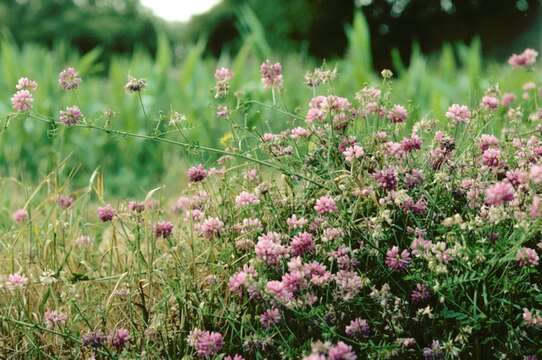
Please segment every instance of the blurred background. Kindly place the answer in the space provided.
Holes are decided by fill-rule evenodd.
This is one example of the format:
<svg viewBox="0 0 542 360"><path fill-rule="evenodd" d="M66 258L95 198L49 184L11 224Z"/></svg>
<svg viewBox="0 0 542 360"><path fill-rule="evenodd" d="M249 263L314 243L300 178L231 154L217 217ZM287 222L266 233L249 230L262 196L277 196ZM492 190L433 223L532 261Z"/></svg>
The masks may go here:
<svg viewBox="0 0 542 360"><path fill-rule="evenodd" d="M380 70L388 68L395 72L396 102L408 103L412 122L424 116L439 117L452 102L474 104L487 87L497 84L506 91L517 91L527 79L527 74L513 71L505 64L509 55L529 47L542 50L542 0L196 0L0 0L0 112L2 119L11 109L10 99L19 76L27 76L40 82L34 103L36 111L52 116L68 105L78 104L87 117L98 119L105 110L113 110L112 126L138 132L150 132L159 117L166 119L177 111L186 117L187 134L192 141L223 148L232 140L229 124L215 117L216 102L213 98L214 70L217 66L231 67L234 73L232 90L256 100L270 102L270 94L261 87L258 65L267 58L283 63L285 83L281 98L285 106L303 113L313 93L303 82L305 72L325 63L328 68L337 67L339 76L332 91L349 98L366 83L378 83ZM76 185L84 185L97 166L104 172L109 193L122 196L138 194L161 183L179 183L188 164L215 160L210 154L194 154L170 147L70 129L48 130L46 126L27 119L17 119L0 135L0 175L36 181L69 155L69 173ZM56 75L66 66L74 66L84 78L78 92L66 94L58 87ZM141 99L151 119L145 118L137 97L122 91L128 74L149 81ZM252 126L268 125L274 130L285 128L285 122L272 113L263 113L255 109L247 109Z"/></svg>

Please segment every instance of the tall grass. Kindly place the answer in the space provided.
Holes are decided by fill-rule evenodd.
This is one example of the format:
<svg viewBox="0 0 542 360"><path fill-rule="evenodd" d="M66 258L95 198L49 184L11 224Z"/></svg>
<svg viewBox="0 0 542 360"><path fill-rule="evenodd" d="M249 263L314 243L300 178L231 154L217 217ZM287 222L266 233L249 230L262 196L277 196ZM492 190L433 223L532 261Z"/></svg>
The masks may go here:
<svg viewBox="0 0 542 360"><path fill-rule="evenodd" d="M302 85L305 70L320 64L302 54L274 55L265 38L265 32L249 8L239 12L239 25L243 38L241 50L235 55L224 53L217 60L204 56L205 38L175 50L163 35L159 35L157 53L152 55L138 49L129 57L115 56L107 65L99 61L100 49L81 55L61 42L50 50L31 44L16 45L7 34L0 40L0 113L5 114L10 110L9 100L19 76L29 76L41 84L35 102L37 111L55 117L59 110L67 105L80 104L85 114L94 116L110 108L116 114L111 121L113 125L134 131L147 132L154 128L159 119L167 119L170 115L167 111L183 113L187 120L187 135L194 141L214 146L226 146L231 135L228 126L216 119L209 96L214 84L213 73L216 66L230 66L235 74L231 89L241 96L249 91L253 100L266 101L270 98L261 89L257 65L267 57L282 62L287 74L281 100L288 109L294 110L306 104L313 94L311 90ZM208 161L205 155L169 151L156 144L148 144L86 133L70 133L60 137L34 124L20 121L10 124L9 133L3 135L0 144L0 168L3 175L19 177L23 174L37 180L70 154L70 166L79 168L73 180L80 186L97 167L106 174L108 192L122 194L138 192L162 181L175 181L179 168L191 160ZM498 83L503 89L516 87L525 81L525 77L493 63L482 63L481 44L476 40L469 44L446 44L440 52L426 59L415 44L410 59L406 62L395 53L396 89L395 100L419 99L412 110L416 117L438 116L452 102L470 103L489 85ZM372 82L378 77L371 67L370 36L365 18L358 12L351 27L346 28L349 41L349 51L345 59L327 59L327 67L337 67L341 75L333 90L339 94L355 93L363 84ZM74 66L85 77L81 88L75 95L66 96L58 87L54 76L65 66ZM147 79L148 86L142 97L149 118L143 114L138 98L118 91L124 84L128 75ZM275 116L261 113L251 125L269 126L275 130L285 126Z"/></svg>

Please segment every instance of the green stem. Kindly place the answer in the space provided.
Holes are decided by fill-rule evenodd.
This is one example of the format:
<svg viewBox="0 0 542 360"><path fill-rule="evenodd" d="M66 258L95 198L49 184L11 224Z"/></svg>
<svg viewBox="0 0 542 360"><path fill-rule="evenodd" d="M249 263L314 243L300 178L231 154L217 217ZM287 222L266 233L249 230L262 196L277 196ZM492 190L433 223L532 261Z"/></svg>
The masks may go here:
<svg viewBox="0 0 542 360"><path fill-rule="evenodd" d="M209 147L208 146L177 141L171 139L148 135L143 134L131 133L126 131L106 128L86 123L81 123L73 126L73 127L84 128L100 131L111 134L159 142L166 143L190 149L196 149L234 157L253 162L279 171L286 175L298 177L322 188L327 188L327 186L317 181L303 175L299 174L275 164L247 156L242 154ZM46 120L38 115L34 114L29 115L37 120L50 122L49 118Z"/></svg>

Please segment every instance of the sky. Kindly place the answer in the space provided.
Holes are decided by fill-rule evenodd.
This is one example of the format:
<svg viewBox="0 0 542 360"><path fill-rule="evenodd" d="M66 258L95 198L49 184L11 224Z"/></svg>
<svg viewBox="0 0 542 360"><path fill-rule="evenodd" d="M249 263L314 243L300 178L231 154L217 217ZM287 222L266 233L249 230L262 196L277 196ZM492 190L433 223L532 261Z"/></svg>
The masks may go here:
<svg viewBox="0 0 542 360"><path fill-rule="evenodd" d="M156 15L170 21L188 21L191 16L205 12L222 0L141 0L141 3L152 10Z"/></svg>

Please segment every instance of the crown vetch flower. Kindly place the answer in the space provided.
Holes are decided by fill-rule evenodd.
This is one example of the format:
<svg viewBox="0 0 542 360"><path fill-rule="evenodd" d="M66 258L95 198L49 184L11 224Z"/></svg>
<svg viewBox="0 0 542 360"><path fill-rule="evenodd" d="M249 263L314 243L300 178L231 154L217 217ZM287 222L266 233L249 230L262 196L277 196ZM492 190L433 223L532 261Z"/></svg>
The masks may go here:
<svg viewBox="0 0 542 360"><path fill-rule="evenodd" d="M527 48L520 54L514 54L509 58L508 63L514 68L525 67L533 65L536 61L538 54L538 52L533 49Z"/></svg>
<svg viewBox="0 0 542 360"><path fill-rule="evenodd" d="M170 221L160 221L155 225L154 230L155 236L158 238L163 238L165 239L171 236L173 231L174 226L173 225Z"/></svg>
<svg viewBox="0 0 542 360"><path fill-rule="evenodd" d="M522 247L517 253L516 256L516 260L521 267L532 266L538 266L539 262L539 257L535 250L531 248L526 247Z"/></svg>
<svg viewBox="0 0 542 360"><path fill-rule="evenodd" d="M393 246L392 248L387 251L385 263L389 268L394 270L399 271L405 270L411 261L410 252L406 249L401 252L397 246Z"/></svg>
<svg viewBox="0 0 542 360"><path fill-rule="evenodd" d="M69 67L60 72L58 79L59 86L66 90L73 90L78 88L81 82L81 78L76 70L72 67Z"/></svg>
<svg viewBox="0 0 542 360"><path fill-rule="evenodd" d="M208 172L207 171L203 166L202 164L198 164L198 165L192 167L187 170L187 176L190 182L199 182L203 180L208 176Z"/></svg>
<svg viewBox="0 0 542 360"><path fill-rule="evenodd" d="M28 283L28 278L25 276L19 273L15 273L8 275L6 284L7 288L12 290L17 289L21 289L25 287Z"/></svg>
<svg viewBox="0 0 542 360"><path fill-rule="evenodd" d="M260 322L263 328L269 328L273 325L279 323L281 319L281 313L279 309L275 308L271 308L263 312L260 316Z"/></svg>
<svg viewBox="0 0 542 360"><path fill-rule="evenodd" d="M351 162L362 157L364 154L364 149L360 146L356 144L353 145L348 147L341 153L344 155L346 161Z"/></svg>
<svg viewBox="0 0 542 360"><path fill-rule="evenodd" d="M408 116L408 113L405 107L401 105L395 104L388 113L388 117L392 123L400 123L405 122Z"/></svg>
<svg viewBox="0 0 542 360"><path fill-rule="evenodd" d="M99 331L93 331L89 332L82 336L82 338L81 338L83 346L91 347L94 348L98 348L104 345L107 340L107 338L102 332L98 330Z"/></svg>
<svg viewBox="0 0 542 360"><path fill-rule="evenodd" d="M83 116L81 111L78 106L71 106L62 111L60 111L59 120L67 126L73 126L79 123L82 117Z"/></svg>
<svg viewBox="0 0 542 360"><path fill-rule="evenodd" d="M293 237L291 242L292 254L294 256L298 256L302 255L307 252L312 252L315 248L313 237L310 233L306 232L302 232Z"/></svg>
<svg viewBox="0 0 542 360"><path fill-rule="evenodd" d="M265 234L258 237L258 241L255 247L255 253L257 258L263 261L268 265L274 266L279 264L279 262L282 258L288 254L288 250L280 243L281 239L281 235L275 232L269 232Z"/></svg>
<svg viewBox="0 0 542 360"><path fill-rule="evenodd" d="M352 347L341 341L329 348L328 355L328 360L357 360L357 356L353 350Z"/></svg>
<svg viewBox="0 0 542 360"><path fill-rule="evenodd" d="M12 96L11 100L12 106L15 111L22 112L26 112L31 110L33 101L34 101L32 94L27 90L19 90Z"/></svg>
<svg viewBox="0 0 542 360"><path fill-rule="evenodd" d="M254 205L259 204L260 201L257 195L255 194L244 191L243 191L236 197L235 202L238 207L244 207L250 205Z"/></svg>
<svg viewBox="0 0 542 360"><path fill-rule="evenodd" d="M29 216L28 212L27 210L23 208L24 209L19 209L15 211L12 215L12 219L17 223L21 223L27 220Z"/></svg>
<svg viewBox="0 0 542 360"><path fill-rule="evenodd" d="M283 82L282 71L282 67L280 63L271 63L270 60L266 60L265 62L261 64L260 69L262 83L263 83L265 88L278 88L282 87Z"/></svg>
<svg viewBox="0 0 542 360"><path fill-rule="evenodd" d="M224 224L219 218L215 217L211 217L204 220L204 221L201 225L201 232L202 234L205 238L210 239L218 235L223 228Z"/></svg>
<svg viewBox="0 0 542 360"><path fill-rule="evenodd" d="M102 207L98 207L97 212L98 216L102 222L107 222L113 220L113 219L116 215L116 211L110 204L106 204L106 205Z"/></svg>
<svg viewBox="0 0 542 360"><path fill-rule="evenodd" d="M357 318L353 320L352 320L349 325L345 327L345 333L350 336L355 336L353 337L360 336L367 337L371 335L371 330L367 320L361 318Z"/></svg>
<svg viewBox="0 0 542 360"><path fill-rule="evenodd" d="M64 313L54 310L48 309L44 314L44 322L47 328L51 329L57 326L59 327L64 325L66 323L67 319L67 315Z"/></svg>
<svg viewBox="0 0 542 360"><path fill-rule="evenodd" d="M196 353L199 358L207 359L212 357L220 351L224 345L223 337L220 333L216 332L203 331L196 328L191 331L188 336L187 341L189 345L195 349Z"/></svg>
<svg viewBox="0 0 542 360"><path fill-rule="evenodd" d="M17 90L21 90L36 91L38 88L38 84L37 82L26 77L23 77L19 79L17 84L16 87Z"/></svg>
<svg viewBox="0 0 542 360"><path fill-rule="evenodd" d="M501 181L487 188L485 192L485 198L486 204L492 206L496 206L501 205L505 203L510 202L515 199L515 194L513 186L507 181Z"/></svg>
<svg viewBox="0 0 542 360"><path fill-rule="evenodd" d="M448 110L445 115L448 119L453 121L457 123L468 123L470 120L471 116L471 112L469 108L465 105L453 104L448 109Z"/></svg>
<svg viewBox="0 0 542 360"><path fill-rule="evenodd" d="M325 214L329 213L336 212L338 209L334 200L334 199L329 196L322 196L317 200L315 205L314 208L319 214Z"/></svg>
<svg viewBox="0 0 542 360"><path fill-rule="evenodd" d="M487 110L493 110L497 109L499 105L499 101L496 97L488 95L487 95L483 97L481 101L480 106Z"/></svg>
<svg viewBox="0 0 542 360"><path fill-rule="evenodd" d="M128 330L123 328L119 328L121 329L116 329L110 336L110 341L112 346L118 350L120 350L125 347L128 342L129 342L131 338Z"/></svg>

